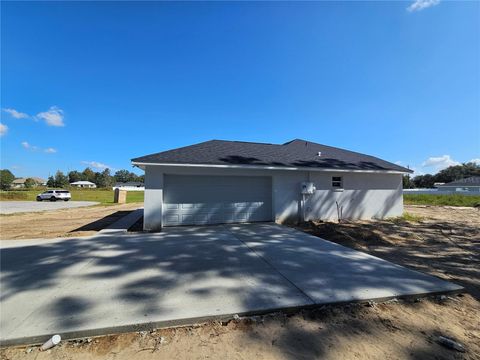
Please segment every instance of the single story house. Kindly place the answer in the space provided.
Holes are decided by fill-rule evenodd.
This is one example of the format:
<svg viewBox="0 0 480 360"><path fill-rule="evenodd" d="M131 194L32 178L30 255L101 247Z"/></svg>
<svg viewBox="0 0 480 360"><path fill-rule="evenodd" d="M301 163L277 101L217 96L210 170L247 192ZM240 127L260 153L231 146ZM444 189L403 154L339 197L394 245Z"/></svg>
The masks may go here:
<svg viewBox="0 0 480 360"><path fill-rule="evenodd" d="M70 183L70 186L72 186L80 188L96 188L96 184L92 182L88 181L78 181Z"/></svg>
<svg viewBox="0 0 480 360"><path fill-rule="evenodd" d="M480 193L480 176L474 176L470 177L444 184L438 186L438 190L441 191L464 192L475 192Z"/></svg>
<svg viewBox="0 0 480 360"><path fill-rule="evenodd" d="M113 190L117 189L129 191L144 191L145 189L144 184L141 182L135 182L131 181L133 182L116 183L112 188Z"/></svg>
<svg viewBox="0 0 480 360"><path fill-rule="evenodd" d="M403 215L402 174L413 172L406 168L372 156L297 139L283 144L276 144L214 140L132 159L132 164L145 170L144 230L154 231L166 226L265 221L274 221L278 223L317 219L334 220L339 218L350 219L382 218Z"/></svg>
<svg viewBox="0 0 480 360"><path fill-rule="evenodd" d="M24 188L25 186L25 181L30 178L28 177L24 178L20 178L14 179L11 186L14 188ZM35 183L35 186L45 186L46 184L46 180L38 177L32 177L29 179L33 179Z"/></svg>

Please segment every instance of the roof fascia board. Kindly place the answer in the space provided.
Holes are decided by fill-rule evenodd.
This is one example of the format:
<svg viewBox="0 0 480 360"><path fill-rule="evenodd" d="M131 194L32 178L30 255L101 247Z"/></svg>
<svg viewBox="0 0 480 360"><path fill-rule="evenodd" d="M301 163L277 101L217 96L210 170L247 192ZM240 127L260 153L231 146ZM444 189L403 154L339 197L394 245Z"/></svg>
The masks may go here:
<svg viewBox="0 0 480 360"><path fill-rule="evenodd" d="M132 165L137 166L143 169L146 166L165 166L188 167L199 167L222 168L244 169L261 170L276 170L299 171L333 172L343 172L366 173L376 173L399 174L406 174L410 173L405 171L389 170L362 170L346 169L324 168L293 167L261 166L263 165L233 165L211 164L189 164L167 163L158 163L136 162L132 162Z"/></svg>

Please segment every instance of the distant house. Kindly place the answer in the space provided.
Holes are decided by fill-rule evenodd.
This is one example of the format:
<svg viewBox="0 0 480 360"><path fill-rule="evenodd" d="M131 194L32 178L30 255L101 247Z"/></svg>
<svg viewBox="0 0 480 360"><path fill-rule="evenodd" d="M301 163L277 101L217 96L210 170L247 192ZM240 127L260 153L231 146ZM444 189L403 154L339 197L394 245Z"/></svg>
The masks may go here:
<svg viewBox="0 0 480 360"><path fill-rule="evenodd" d="M480 192L480 176L474 176L472 177L466 178L441 185L438 186L439 191L444 191L467 192Z"/></svg>
<svg viewBox="0 0 480 360"><path fill-rule="evenodd" d="M86 181L75 181L77 182L70 183L70 185L75 187L82 188L96 188L96 184L92 182Z"/></svg>
<svg viewBox="0 0 480 360"><path fill-rule="evenodd" d="M116 183L112 188L113 190L117 189L131 191L144 191L145 189L145 187L143 183L141 182L125 182L123 183Z"/></svg>
<svg viewBox="0 0 480 360"><path fill-rule="evenodd" d="M13 188L24 188L26 180L30 178L34 180L35 184L35 186L45 186L46 184L46 180L38 177L27 177L25 178L20 178L13 180L12 185Z"/></svg>

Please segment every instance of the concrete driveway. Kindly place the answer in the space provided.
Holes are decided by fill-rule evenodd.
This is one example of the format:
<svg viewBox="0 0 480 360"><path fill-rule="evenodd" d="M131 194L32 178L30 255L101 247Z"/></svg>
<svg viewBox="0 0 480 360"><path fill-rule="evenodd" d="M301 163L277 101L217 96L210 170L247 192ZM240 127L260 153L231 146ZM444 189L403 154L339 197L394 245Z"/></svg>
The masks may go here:
<svg viewBox="0 0 480 360"><path fill-rule="evenodd" d="M220 226L168 228L162 233L150 234L101 235L92 238L36 241L11 241L2 243L1 256L1 274L0 323L2 344L44 341L50 334L59 333L64 337L90 336L118 331L136 330L173 324L185 324L213 317L223 317L317 304L375 299L396 296L460 290L459 286L393 264L360 252L275 224L220 225Z"/></svg>
<svg viewBox="0 0 480 360"><path fill-rule="evenodd" d="M36 212L61 209L83 207L87 206L91 206L99 204L99 202L87 201L58 201L54 202L46 201L39 202L33 201L0 201L0 214L8 214L28 212Z"/></svg>

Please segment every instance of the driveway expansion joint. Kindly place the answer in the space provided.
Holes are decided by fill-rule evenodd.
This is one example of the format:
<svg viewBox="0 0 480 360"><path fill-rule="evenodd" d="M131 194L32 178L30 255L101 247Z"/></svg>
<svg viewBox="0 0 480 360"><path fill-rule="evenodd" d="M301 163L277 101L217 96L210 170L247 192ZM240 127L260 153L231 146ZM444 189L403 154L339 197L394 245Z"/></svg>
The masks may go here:
<svg viewBox="0 0 480 360"><path fill-rule="evenodd" d="M234 234L228 227L224 226L223 226L233 237L239 241L258 257L262 260L271 268L295 288L304 296L314 305L315 304L315 300L313 299L299 287L292 281L281 272L270 262L264 257L256 251L245 242L239 237Z"/></svg>

